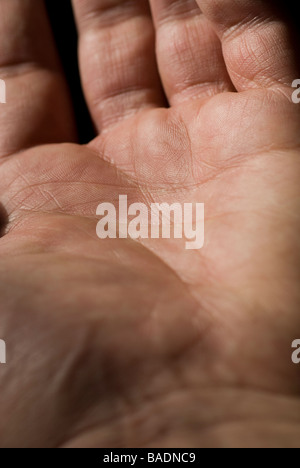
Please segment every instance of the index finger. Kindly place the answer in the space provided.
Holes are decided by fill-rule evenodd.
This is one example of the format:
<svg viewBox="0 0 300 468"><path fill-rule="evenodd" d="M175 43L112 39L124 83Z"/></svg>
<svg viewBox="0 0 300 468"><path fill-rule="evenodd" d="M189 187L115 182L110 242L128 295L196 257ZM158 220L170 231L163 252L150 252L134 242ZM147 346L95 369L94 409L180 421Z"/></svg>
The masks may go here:
<svg viewBox="0 0 300 468"><path fill-rule="evenodd" d="M0 158L36 144L53 143L68 140L75 140L75 125L67 88L56 52L43 0L0 0L0 79L2 79L2 100L7 103L0 103Z"/></svg>

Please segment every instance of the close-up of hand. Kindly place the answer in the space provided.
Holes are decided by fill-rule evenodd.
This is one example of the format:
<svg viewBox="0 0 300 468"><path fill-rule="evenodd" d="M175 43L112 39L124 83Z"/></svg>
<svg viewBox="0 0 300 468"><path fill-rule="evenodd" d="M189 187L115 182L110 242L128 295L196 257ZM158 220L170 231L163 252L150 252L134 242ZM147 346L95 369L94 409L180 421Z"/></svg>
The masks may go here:
<svg viewBox="0 0 300 468"><path fill-rule="evenodd" d="M82 89L97 135L89 144L80 145L70 96L43 0L0 0L0 77L6 84L6 103L0 104L0 336L6 342L7 362L0 365L0 447L98 448L109 447L300 447L300 368L291 361L293 340L300 338L300 107L292 102L292 82L300 76L300 68L288 25L271 1L253 0L72 0L79 37L79 59ZM101 202L118 205L119 195L127 195L129 203L205 204L205 241L202 250L186 250L184 239L99 239L97 235L97 208Z"/></svg>

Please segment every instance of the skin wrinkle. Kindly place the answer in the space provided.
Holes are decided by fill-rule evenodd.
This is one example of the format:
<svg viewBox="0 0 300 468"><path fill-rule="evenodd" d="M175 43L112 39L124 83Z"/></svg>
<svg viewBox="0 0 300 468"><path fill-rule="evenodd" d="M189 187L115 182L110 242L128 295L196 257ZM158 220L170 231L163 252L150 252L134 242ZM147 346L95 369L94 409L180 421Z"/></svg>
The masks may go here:
<svg viewBox="0 0 300 468"><path fill-rule="evenodd" d="M181 277L177 275L176 271L171 268L171 266L164 262L162 258L158 257L155 251L151 251L151 255L155 257L158 261L162 262L163 266L168 269L170 273L175 276L177 280L181 282L183 286L187 287L187 283L185 283ZM19 223L15 223L7 230L6 235L7 235L14 232L14 230L18 230L18 227L23 227L21 226L20 225L21 221L20 219ZM55 215L60 214L66 216L65 212L61 213L56 211L55 213L43 212L40 209L35 211L35 213L43 214L47 214L47 215L51 214ZM143 249L148 250L138 239L129 239L128 242L135 243L142 247ZM50 249L49 254L53 254L56 250L51 250ZM91 218L85 217L85 219L89 219L93 221L94 221L94 218L90 217ZM27 212L31 214L34 213L32 209ZM68 217L70 217L74 218L75 215L70 215L69 213ZM43 247L43 253L44 251L44 245ZM89 259L91 258L89 257L85 257ZM21 211L25 211L27 210L23 210Z"/></svg>

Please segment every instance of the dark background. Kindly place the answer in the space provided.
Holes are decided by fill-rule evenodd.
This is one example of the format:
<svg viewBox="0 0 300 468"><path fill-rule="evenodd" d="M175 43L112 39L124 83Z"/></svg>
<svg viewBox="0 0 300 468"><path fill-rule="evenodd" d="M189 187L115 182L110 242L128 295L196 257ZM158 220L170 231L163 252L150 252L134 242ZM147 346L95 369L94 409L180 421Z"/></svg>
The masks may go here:
<svg viewBox="0 0 300 468"><path fill-rule="evenodd" d="M73 99L74 107L77 121L80 143L88 143L95 135L94 129L84 100L80 84L77 56L77 45L78 41L75 24L72 12L71 0L46 0L46 3L50 19L67 78ZM263 0L277 10L280 15L284 15L290 26L291 35L295 45L295 50L300 52L300 16L298 2L294 0ZM300 54L298 58L300 64Z"/></svg>

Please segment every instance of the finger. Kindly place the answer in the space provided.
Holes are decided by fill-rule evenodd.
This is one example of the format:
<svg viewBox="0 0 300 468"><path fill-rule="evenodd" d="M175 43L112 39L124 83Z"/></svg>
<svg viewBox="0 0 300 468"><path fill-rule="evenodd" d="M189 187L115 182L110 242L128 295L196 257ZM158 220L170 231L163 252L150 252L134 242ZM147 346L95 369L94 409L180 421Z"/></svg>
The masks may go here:
<svg viewBox="0 0 300 468"><path fill-rule="evenodd" d="M39 0L0 0L0 78L6 83L6 104L0 104L0 157L10 154L26 147L42 143L58 142L75 138L75 132L72 113L66 86L55 51L43 1Z"/></svg>
<svg viewBox="0 0 300 468"><path fill-rule="evenodd" d="M233 89L223 58L221 44L211 24L201 12L195 0L150 0L157 32L157 54L161 78L167 95L171 105L176 104L188 99L203 98L224 91Z"/></svg>
<svg viewBox="0 0 300 468"><path fill-rule="evenodd" d="M144 108L161 106L165 105L165 101L156 64L153 23L151 17L148 0L73 0L74 8L80 35L80 62L83 86L89 107L98 130L102 130L131 115Z"/></svg>
<svg viewBox="0 0 300 468"><path fill-rule="evenodd" d="M225 61L232 80L238 90L243 90L255 87L271 87L279 84L290 85L295 77L295 59L288 29L284 21L276 16L271 2L267 2L263 0L196 0L205 15L212 23L222 42Z"/></svg>

